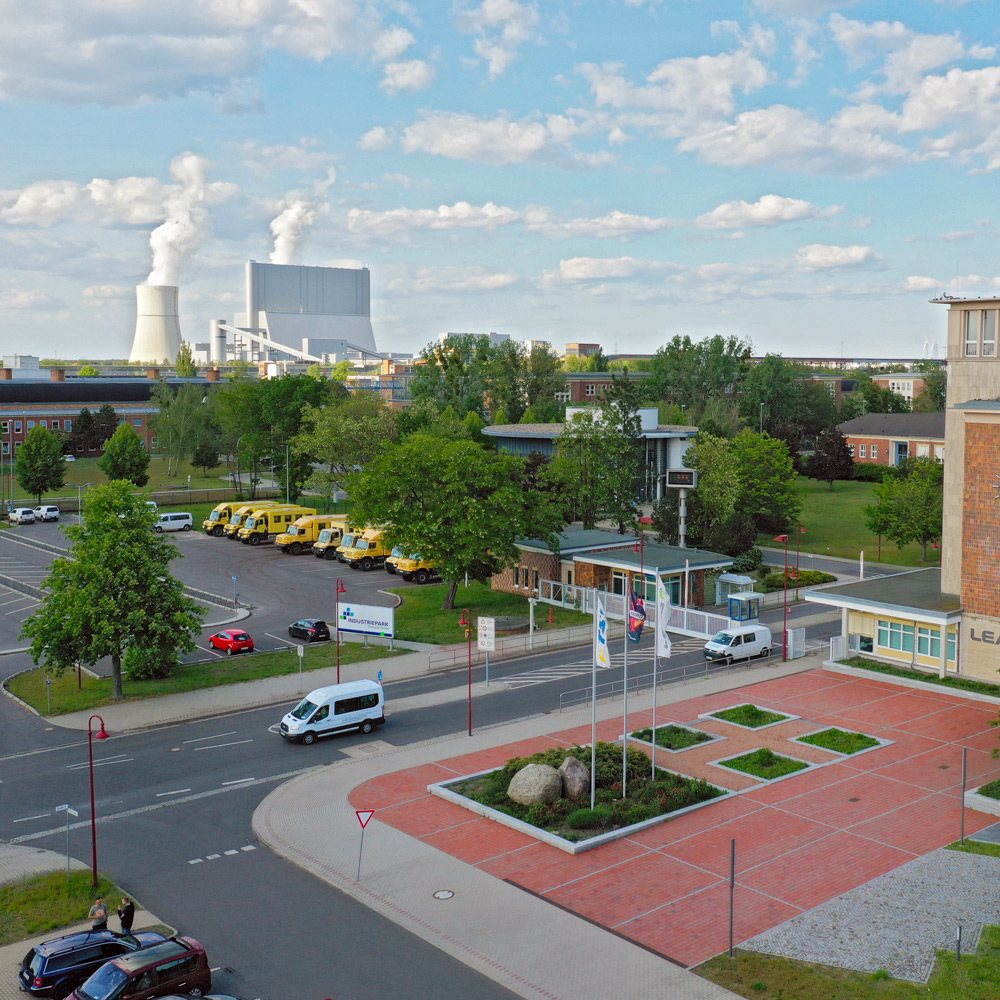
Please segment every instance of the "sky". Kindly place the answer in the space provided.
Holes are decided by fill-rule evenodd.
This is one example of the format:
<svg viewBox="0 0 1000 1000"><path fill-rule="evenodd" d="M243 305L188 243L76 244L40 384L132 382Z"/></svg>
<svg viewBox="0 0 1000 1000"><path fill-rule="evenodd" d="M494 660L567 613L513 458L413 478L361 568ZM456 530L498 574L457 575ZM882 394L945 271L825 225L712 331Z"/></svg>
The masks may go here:
<svg viewBox="0 0 1000 1000"><path fill-rule="evenodd" d="M999 294L1000 22L989 0L828 3L824 0L444 0L0 0L0 340L4 352L65 358L127 358L135 325L135 284L179 284L182 334L190 342L206 341L210 318L231 320L242 309L245 260L371 268L372 323L380 350L416 353L441 332L497 332L532 341L601 343L606 353L651 353L675 335L744 337L758 354L923 357L945 341L945 311L929 298Z"/></svg>

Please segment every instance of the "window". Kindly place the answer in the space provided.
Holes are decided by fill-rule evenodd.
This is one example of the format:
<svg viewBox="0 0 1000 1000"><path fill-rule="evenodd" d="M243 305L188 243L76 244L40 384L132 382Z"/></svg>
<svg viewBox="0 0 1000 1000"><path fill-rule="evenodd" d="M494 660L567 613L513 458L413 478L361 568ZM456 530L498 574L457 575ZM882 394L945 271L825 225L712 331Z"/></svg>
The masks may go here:
<svg viewBox="0 0 1000 1000"><path fill-rule="evenodd" d="M981 354L984 357L994 357L996 354L996 326L997 314L996 310L987 310L983 312Z"/></svg>
<svg viewBox="0 0 1000 1000"><path fill-rule="evenodd" d="M855 456L855 443L849 443L848 447L852 460Z"/></svg>
<svg viewBox="0 0 1000 1000"><path fill-rule="evenodd" d="M77 444L75 449L76 451L81 453L85 450L83 444Z"/></svg>
<svg viewBox="0 0 1000 1000"><path fill-rule="evenodd" d="M52 429L55 430L59 430L60 426L60 421L53 418L52 423Z"/></svg>
<svg viewBox="0 0 1000 1000"><path fill-rule="evenodd" d="M136 427L140 427L142 426L142 422L141 418L133 418L132 424Z"/></svg>
<svg viewBox="0 0 1000 1000"><path fill-rule="evenodd" d="M2 423L2 433L6 434L9 432L10 422L11 421L5 420Z"/></svg>
<svg viewBox="0 0 1000 1000"><path fill-rule="evenodd" d="M866 452L866 444L860 444L859 449L859 458L864 459L867 457Z"/></svg>
<svg viewBox="0 0 1000 1000"><path fill-rule="evenodd" d="M873 461L878 459L878 445L872 443L871 448L871 458Z"/></svg>
<svg viewBox="0 0 1000 1000"><path fill-rule="evenodd" d="M64 429L69 433L72 429L72 420L66 419L64 422Z"/></svg>
<svg viewBox="0 0 1000 1000"><path fill-rule="evenodd" d="M347 714L358 711L374 708L378 702L378 696L375 694L366 695L342 700L336 703L335 710L335 715Z"/></svg>
<svg viewBox="0 0 1000 1000"><path fill-rule="evenodd" d="M932 657L939 660L941 652L940 645L940 630L920 625L917 629L917 650L920 655ZM956 637L954 632L947 632L947 657L948 661L954 661L956 648Z"/></svg>
<svg viewBox="0 0 1000 1000"><path fill-rule="evenodd" d="M329 705L324 705L319 709L314 717L309 721L312 723L316 723L327 720L329 714ZM337 710L339 714L340 711L340 707L338 703Z"/></svg>
<svg viewBox="0 0 1000 1000"><path fill-rule="evenodd" d="M40 421L39 422L39 426L43 428L47 428L47 422L46 420L42 420Z"/></svg>
<svg viewBox="0 0 1000 1000"><path fill-rule="evenodd" d="M589 397L595 396L596 392L596 388L595 384L585 384L585 395Z"/></svg>
<svg viewBox="0 0 1000 1000"><path fill-rule="evenodd" d="M914 640L914 626L895 622L878 620L878 643L880 647L909 652L913 652Z"/></svg>
<svg viewBox="0 0 1000 1000"><path fill-rule="evenodd" d="M27 423L27 427L29 430L35 427L35 423L37 423L33 420L28 420Z"/></svg>
<svg viewBox="0 0 1000 1000"><path fill-rule="evenodd" d="M536 592L539 587L539 573L537 569L533 573L533 588Z"/></svg>
<svg viewBox="0 0 1000 1000"><path fill-rule="evenodd" d="M14 429L15 433L20 433L22 430L22 420L14 420Z"/></svg>
<svg viewBox="0 0 1000 1000"><path fill-rule="evenodd" d="M978 355L978 340L979 312L975 310L963 311L963 318L964 328L963 332L964 342L964 355L968 357L973 357Z"/></svg>
<svg viewBox="0 0 1000 1000"><path fill-rule="evenodd" d="M10 451L10 447L9 442L5 441L2 444L2 454L5 456L9 455Z"/></svg>

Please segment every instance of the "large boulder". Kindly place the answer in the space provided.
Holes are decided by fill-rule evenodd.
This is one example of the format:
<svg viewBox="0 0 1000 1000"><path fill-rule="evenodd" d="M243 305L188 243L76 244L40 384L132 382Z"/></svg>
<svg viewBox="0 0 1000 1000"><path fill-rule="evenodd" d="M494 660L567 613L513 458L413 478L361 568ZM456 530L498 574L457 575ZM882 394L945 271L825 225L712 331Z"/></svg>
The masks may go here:
<svg viewBox="0 0 1000 1000"><path fill-rule="evenodd" d="M567 798L576 798L588 793L590 788L590 772L588 767L576 757L566 757L558 769L561 780L563 796Z"/></svg>
<svg viewBox="0 0 1000 1000"><path fill-rule="evenodd" d="M550 765L536 764L528 764L515 774L509 785L507 795L514 801L526 806L536 803L551 803L559 799L562 791L562 780L558 771Z"/></svg>

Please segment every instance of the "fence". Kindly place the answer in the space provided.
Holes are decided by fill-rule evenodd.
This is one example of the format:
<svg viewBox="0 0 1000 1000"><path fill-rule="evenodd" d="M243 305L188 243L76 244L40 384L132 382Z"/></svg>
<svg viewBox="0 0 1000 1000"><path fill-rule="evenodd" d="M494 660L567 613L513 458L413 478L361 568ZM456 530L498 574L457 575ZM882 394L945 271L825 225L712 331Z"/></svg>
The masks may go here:
<svg viewBox="0 0 1000 1000"><path fill-rule="evenodd" d="M544 579L539 581L539 601L587 614L593 614L595 610L595 595L599 593L604 598L606 613L609 619L624 621L627 613L626 600L624 596L579 586ZM652 606L653 602L648 602L647 615L651 621L655 619L655 610Z"/></svg>
<svg viewBox="0 0 1000 1000"><path fill-rule="evenodd" d="M179 487L140 494L145 498L147 497L162 506L182 506L197 503L220 503L234 500L239 493L231 487L225 487L189 490L185 487ZM87 494L85 490L68 497L46 497L43 502L59 506L61 511L75 513L79 511L81 501L84 508L86 507ZM11 499L9 505L15 507L35 507L36 498ZM256 499L272 499L279 496L278 491L273 489L257 489Z"/></svg>
<svg viewBox="0 0 1000 1000"><path fill-rule="evenodd" d="M663 627L679 634L708 639L724 629L731 627L733 623L729 616L718 615L707 611L669 605L667 609L667 619Z"/></svg>

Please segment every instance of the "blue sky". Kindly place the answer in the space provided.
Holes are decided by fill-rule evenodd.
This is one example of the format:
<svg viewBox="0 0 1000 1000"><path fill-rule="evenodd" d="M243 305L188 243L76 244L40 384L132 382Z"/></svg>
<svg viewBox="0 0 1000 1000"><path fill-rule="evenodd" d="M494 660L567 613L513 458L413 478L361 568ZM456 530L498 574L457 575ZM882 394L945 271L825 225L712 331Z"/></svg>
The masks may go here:
<svg viewBox="0 0 1000 1000"><path fill-rule="evenodd" d="M147 279L179 284L184 339L203 342L211 318L231 319L241 308L245 260L371 267L372 322L380 349L415 352L442 331L501 332L527 339L600 342L606 351L652 352L673 335L733 334L749 339L758 353L921 356L927 343L944 341L944 311L926 301L941 292L968 296L1000 293L996 189L1000 164L1000 23L986 0L831 3L820 0L486 0L436 4L390 0L0 0L4 31L0 39L0 327L4 351L63 357L126 357L134 328L134 285Z"/></svg>

